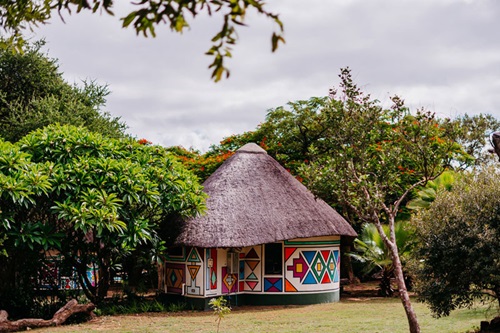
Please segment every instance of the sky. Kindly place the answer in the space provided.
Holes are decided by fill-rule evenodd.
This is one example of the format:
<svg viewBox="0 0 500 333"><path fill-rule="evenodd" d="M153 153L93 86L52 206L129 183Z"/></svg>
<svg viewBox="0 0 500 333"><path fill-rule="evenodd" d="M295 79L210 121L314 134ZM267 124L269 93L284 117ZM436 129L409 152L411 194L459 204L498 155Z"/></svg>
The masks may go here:
<svg viewBox="0 0 500 333"><path fill-rule="evenodd" d="M264 121L269 110L292 101L327 95L329 89L338 85L340 68L349 67L357 84L385 107L390 107L389 96L400 95L412 110L423 108L435 112L441 117L455 117L465 114L491 113L500 119L500 4L497 0L270 0L265 3L268 9L278 13L284 23L286 44L282 44L275 53L271 53L271 36L276 27L271 21L252 12L246 16L246 26L238 29L238 43L233 49L233 58L226 61L232 76L216 84L211 80L210 57L203 54L212 46L210 40L222 25L221 17L202 15L190 21L191 28L182 34L172 33L167 26L158 26L156 39L137 36L133 29L122 29L119 19L131 9L128 1L115 1L115 16L84 13L64 15L64 24L56 13L49 24L35 29L31 37L35 39L45 38L48 56L59 59L59 67L68 82L80 84L85 79L108 85L111 92L105 110L122 119L129 126L128 133L164 146L178 145L203 151L230 135L252 130Z"/></svg>

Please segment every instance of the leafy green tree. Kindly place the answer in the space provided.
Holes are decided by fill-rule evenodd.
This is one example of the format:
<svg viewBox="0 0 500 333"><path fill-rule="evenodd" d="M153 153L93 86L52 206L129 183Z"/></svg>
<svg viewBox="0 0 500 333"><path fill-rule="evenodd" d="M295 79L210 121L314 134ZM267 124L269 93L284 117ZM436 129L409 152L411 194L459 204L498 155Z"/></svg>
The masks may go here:
<svg viewBox="0 0 500 333"><path fill-rule="evenodd" d="M452 191L439 190L436 199L428 209L421 210L414 220L420 240L417 253L420 263L417 272L419 278L417 288L420 299L426 302L437 316L446 316L454 309L471 306L475 300L493 297L500 304L500 245L498 241L500 234L500 175L497 168L490 167L464 173L454 184Z"/></svg>
<svg viewBox="0 0 500 333"><path fill-rule="evenodd" d="M475 157L474 165L479 166L489 161L494 160L493 156L484 149L487 139L492 133L500 129L500 121L489 114L482 114L471 116L465 114L443 124L443 127L455 141L461 145L468 154Z"/></svg>
<svg viewBox="0 0 500 333"><path fill-rule="evenodd" d="M374 224L391 256L400 297L408 318L410 332L419 332L420 328L407 291L395 230L396 219L412 191L437 177L455 161L472 164L473 158L464 152L461 146L451 138L442 126L442 122L431 113L419 109L414 115L405 107L403 101L397 97L392 97L393 105L390 109L382 108L379 103L363 93L352 80L349 69L342 69L341 74L341 91L331 91L330 106L327 110L328 126L334 129L322 145L327 149L305 168L310 185L319 196L325 196L346 206L363 222ZM389 226L389 236L384 231L383 224Z"/></svg>
<svg viewBox="0 0 500 333"><path fill-rule="evenodd" d="M76 269L82 287L88 298L97 303L106 296L110 281L110 269L126 253L146 244L151 245L159 240L159 229L168 229L173 213L191 217L203 209L205 196L195 177L171 156L164 148L140 143L132 139L113 139L73 126L51 125L27 135L15 145L4 143L25 160L16 162L23 169L39 171L35 174L21 171L20 176L28 178L26 197L29 204L25 205L21 202L11 207L12 213L7 210L1 230L6 236L8 260L23 256L27 253L42 253L49 250L57 250L64 258L66 264ZM94 266L98 271L99 280L93 285L86 275L88 266ZM10 170L7 162L1 173L12 178L14 189L20 193L22 183L4 170ZM3 183L2 192L15 199L16 195L9 195L10 183ZM46 186L41 188L42 180Z"/></svg>
<svg viewBox="0 0 500 333"><path fill-rule="evenodd" d="M189 19L204 14L222 17L222 27L211 40L213 44L206 53L214 59L208 68L213 68L212 77L215 81L219 81L224 75L229 76L229 71L224 65L224 60L231 57L231 47L237 43L237 27L245 24L245 18L248 10L253 10L275 22L277 31L273 32L271 40L272 50L276 50L280 42L284 43L283 32L283 25L277 14L268 11L263 1L259 0L190 0L186 1L176 0L172 1L168 0L155 1L149 0L129 1L135 9L120 19L124 28L133 27L137 34L141 34L146 37L156 35L156 27L164 23L174 32L181 33L189 27ZM79 12L87 10L94 13L98 11L113 15L114 0L45 0L39 1L24 0L20 1L0 1L0 27L9 34L9 38L1 43L4 48L11 47L21 48L23 44L22 31L26 29L32 29L38 25L47 23L56 11L62 17L64 12L70 14L74 11Z"/></svg>
<svg viewBox="0 0 500 333"><path fill-rule="evenodd" d="M0 267L0 308L9 310L10 315L16 316L24 316L26 310L35 308L34 301L33 288L31 279L36 276L37 267L36 263L42 260L40 253L34 249L33 243L57 246L58 238L51 234L46 234L44 230L27 224L24 233L14 232L19 229L18 223L23 223L25 211L33 209L36 197L45 196L51 189L51 183L48 176L53 163L41 164L31 163L29 154L21 151L17 145L0 140ZM19 251L12 249L19 246Z"/></svg>
<svg viewBox="0 0 500 333"><path fill-rule="evenodd" d="M109 92L106 86L100 86L93 82L84 82L83 87L73 86L64 81L58 69L57 61L49 58L39 50L45 42L41 41L25 47L23 53L14 53L0 48L0 137L11 142L15 142L33 130L55 123L68 124L87 127L91 131L98 132L109 137L122 137L126 128L125 124L108 113L101 111Z"/></svg>
<svg viewBox="0 0 500 333"><path fill-rule="evenodd" d="M301 180L300 168L303 164L307 164L313 157L310 149L313 145L318 148L314 154L319 154L318 150L323 140L328 137L328 131L332 130L327 126L324 109L328 108L328 97L313 97L308 100L301 100L289 103L285 106L279 106L268 111L265 122L261 123L254 131L247 132L230 136L221 141L219 145L212 145L207 155L211 156L228 152L233 152L246 143L255 142L263 148L284 167Z"/></svg>

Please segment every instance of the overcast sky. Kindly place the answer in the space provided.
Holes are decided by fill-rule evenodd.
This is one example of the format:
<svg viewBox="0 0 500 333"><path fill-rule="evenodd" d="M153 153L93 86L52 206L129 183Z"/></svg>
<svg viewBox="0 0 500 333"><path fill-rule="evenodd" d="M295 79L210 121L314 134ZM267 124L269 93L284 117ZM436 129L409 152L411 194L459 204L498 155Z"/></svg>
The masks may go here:
<svg viewBox="0 0 500 333"><path fill-rule="evenodd" d="M132 29L122 29L118 19L128 8L115 8L116 16L83 14L65 15L65 24L56 15L50 24L35 30L35 38L46 38L48 55L59 60L60 69L70 83L90 79L109 85L111 91L106 108L112 115L121 117L129 127L129 133L165 146L180 145L203 151L226 136L254 129L263 121L268 110L291 101L326 95L330 87L337 86L340 68L349 66L358 85L389 107L389 95L401 95L412 109L424 107L442 116L451 117L464 114L489 113L500 116L500 0L268 0L267 7L278 13L285 25L286 44L272 54L270 39L274 27L271 21L257 15L247 16L247 26L239 30L239 40L228 63L232 76L223 82L213 83L208 69L211 59L203 54L210 48L210 40L222 23L218 17L198 17L192 21L190 30L179 36L163 26L158 28L158 37L147 39L136 35Z"/></svg>

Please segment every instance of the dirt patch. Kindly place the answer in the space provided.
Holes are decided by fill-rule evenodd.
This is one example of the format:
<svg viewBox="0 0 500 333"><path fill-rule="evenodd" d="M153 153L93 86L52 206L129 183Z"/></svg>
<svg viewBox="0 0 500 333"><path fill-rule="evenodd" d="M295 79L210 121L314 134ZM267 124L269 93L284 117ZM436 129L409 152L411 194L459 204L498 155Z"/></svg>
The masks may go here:
<svg viewBox="0 0 500 333"><path fill-rule="evenodd" d="M369 281L368 282L348 284L344 286L341 295L341 299L347 299L351 300L369 298L378 297L378 287L379 281Z"/></svg>

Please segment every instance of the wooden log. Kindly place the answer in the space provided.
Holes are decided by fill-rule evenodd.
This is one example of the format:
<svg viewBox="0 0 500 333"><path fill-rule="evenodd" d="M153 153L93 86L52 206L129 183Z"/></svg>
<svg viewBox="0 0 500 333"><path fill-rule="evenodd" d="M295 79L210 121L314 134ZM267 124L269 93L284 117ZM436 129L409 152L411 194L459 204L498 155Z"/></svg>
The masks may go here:
<svg viewBox="0 0 500 333"><path fill-rule="evenodd" d="M95 308L95 305L91 303L85 304L78 304L76 300L71 300L54 314L53 318L48 320L32 318L29 318L12 321L7 320L8 316L7 312L3 310L0 311L0 332L14 332L24 330L28 328L35 328L55 326L61 325L63 323L71 316L78 313L85 313L91 316L92 312Z"/></svg>

